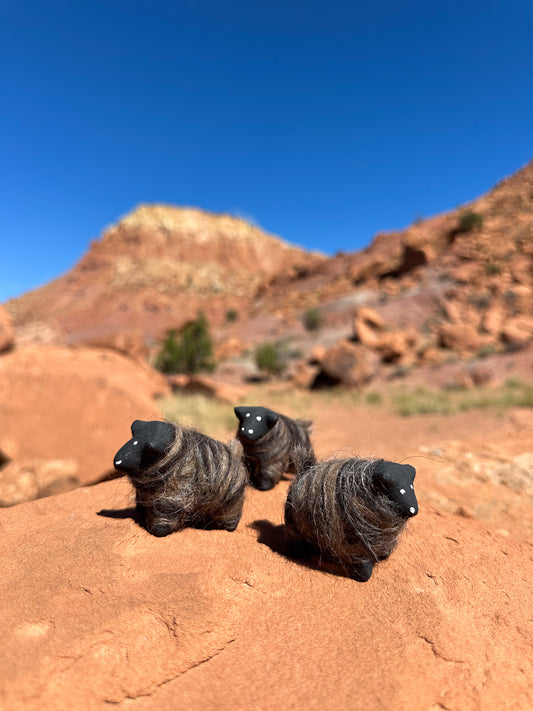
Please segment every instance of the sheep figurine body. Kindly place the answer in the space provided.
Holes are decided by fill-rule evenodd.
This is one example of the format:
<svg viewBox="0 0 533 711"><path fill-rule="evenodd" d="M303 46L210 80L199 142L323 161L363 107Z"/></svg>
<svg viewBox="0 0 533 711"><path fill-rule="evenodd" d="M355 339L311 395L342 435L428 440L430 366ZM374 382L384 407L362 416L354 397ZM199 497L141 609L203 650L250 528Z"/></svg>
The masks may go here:
<svg viewBox="0 0 533 711"><path fill-rule="evenodd" d="M241 444L235 439L226 445L195 430L160 421L146 422L137 420L131 425L132 437L116 454L114 464L117 470L127 475L135 489L137 507L146 528L153 535L164 536L189 526L225 529L231 532L236 528L241 517L247 476Z"/></svg>
<svg viewBox="0 0 533 711"><path fill-rule="evenodd" d="M341 565L347 575L363 582L368 580L372 574L374 565L390 556L408 519L419 512L413 484L416 471L412 466L379 460L352 458L321 462L302 467L289 489L285 509L286 532L295 549L311 548L333 562Z"/></svg>
<svg viewBox="0 0 533 711"><path fill-rule="evenodd" d="M294 455L295 450L299 449L305 452L306 462L315 463L315 457L309 435L312 422L308 420L295 420L263 407L240 406L234 408L239 424L236 435L243 447L245 459L250 475L250 482L256 489L269 490L277 484L285 473L296 473L297 464Z"/></svg>

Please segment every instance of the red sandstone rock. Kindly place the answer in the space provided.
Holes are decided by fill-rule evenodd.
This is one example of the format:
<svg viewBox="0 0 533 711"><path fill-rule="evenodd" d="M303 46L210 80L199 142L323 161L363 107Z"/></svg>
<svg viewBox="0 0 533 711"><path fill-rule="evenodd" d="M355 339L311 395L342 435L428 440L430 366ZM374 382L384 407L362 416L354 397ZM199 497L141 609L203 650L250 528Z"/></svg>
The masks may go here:
<svg viewBox="0 0 533 711"><path fill-rule="evenodd" d="M384 320L375 310L368 307L360 307L357 313L357 319L379 330L384 328L385 325Z"/></svg>
<svg viewBox="0 0 533 711"><path fill-rule="evenodd" d="M305 708L314 711L454 708L468 711L530 708L533 646L528 630L531 614L533 568L528 543L494 530L472 518L440 512L426 504L409 526L391 560L380 565L366 585L318 570L286 557L281 520L287 481L268 493L248 489L242 522L234 533L188 529L161 539L150 536L127 515L132 493L124 479L0 511L1 540L0 613L3 647L0 663L0 696L4 708L19 711L114 707L127 709L134 703L147 711L258 709ZM105 516L96 515L102 509L112 510Z"/></svg>
<svg viewBox="0 0 533 711"><path fill-rule="evenodd" d="M490 340L478 333L476 329L468 324L442 324L440 328L440 342L443 347L456 351L463 354L472 354L477 352L482 346L487 344Z"/></svg>
<svg viewBox="0 0 533 711"><path fill-rule="evenodd" d="M511 264L511 273L514 280L522 285L530 285L533 278L533 256L524 254L522 255L517 255L513 260Z"/></svg>
<svg viewBox="0 0 533 711"><path fill-rule="evenodd" d="M349 387L359 387L369 382L375 373L377 361L377 357L360 345L350 343L346 341L341 341L326 351L319 367L318 379L329 385L339 384Z"/></svg>
<svg viewBox="0 0 533 711"><path fill-rule="evenodd" d="M82 483L92 482L110 469L117 446L128 438L130 424L135 419L157 419L161 413L153 397L170 392L164 378L147 367L142 367L129 358L110 351L94 349L72 349L42 346L17 349L0 359L0 429L2 440L9 440L9 457L22 464L28 460L74 460L78 466L76 475Z"/></svg>
<svg viewBox="0 0 533 711"><path fill-rule="evenodd" d="M174 392L182 392L197 393L218 399L222 401L234 404L241 400L245 393L245 388L237 386L233 384L223 383L203 374L190 375L182 374L169 375L167 379Z"/></svg>
<svg viewBox="0 0 533 711"><path fill-rule="evenodd" d="M0 507L11 506L30 500L65 492L80 486L80 482L77 476L78 462L73 460L34 460L22 462L11 461L0 467Z"/></svg>
<svg viewBox="0 0 533 711"><path fill-rule="evenodd" d="M231 337L215 345L215 358L217 361L242 355L246 350L250 349L251 345L249 342L246 342L239 338L235 337Z"/></svg>
<svg viewBox="0 0 533 711"><path fill-rule="evenodd" d="M307 389L311 388L315 380L318 373L318 367L310 365L304 362L298 362L290 376L290 381L295 387Z"/></svg>
<svg viewBox="0 0 533 711"><path fill-rule="evenodd" d="M12 348L14 344L14 329L13 320L10 314L4 307L0 305L0 354Z"/></svg>
<svg viewBox="0 0 533 711"><path fill-rule="evenodd" d="M319 345L315 345L312 349L309 356L309 364L316 365L320 363L324 356L326 352L326 347Z"/></svg>
<svg viewBox="0 0 533 711"><path fill-rule="evenodd" d="M354 319L353 328L354 340L358 341L363 345L369 348L375 348L379 342L381 337L381 329L377 329L363 319L358 318Z"/></svg>
<svg viewBox="0 0 533 711"><path fill-rule="evenodd" d="M505 318L505 313L501 303L494 303L485 312L482 317L481 323L481 327L484 332L489 334L494 337L498 336L502 328Z"/></svg>
<svg viewBox="0 0 533 711"><path fill-rule="evenodd" d="M482 275L482 272L480 266L477 262L466 262L455 267L451 272L451 277L457 282L469 284L477 284Z"/></svg>
<svg viewBox="0 0 533 711"><path fill-rule="evenodd" d="M501 333L502 340L507 343L517 345L522 345L528 343L533 337L533 317L529 316L523 316L508 320L503 327Z"/></svg>

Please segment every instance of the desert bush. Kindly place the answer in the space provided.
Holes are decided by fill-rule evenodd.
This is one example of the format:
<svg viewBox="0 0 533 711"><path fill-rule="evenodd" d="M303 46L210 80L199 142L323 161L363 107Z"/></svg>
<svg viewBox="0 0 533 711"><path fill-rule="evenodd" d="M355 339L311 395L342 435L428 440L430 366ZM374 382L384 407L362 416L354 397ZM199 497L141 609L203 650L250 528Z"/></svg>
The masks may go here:
<svg viewBox="0 0 533 711"><path fill-rule="evenodd" d="M487 344L482 346L477 353L477 358L485 358L496 353L499 350L495 344Z"/></svg>
<svg viewBox="0 0 533 711"><path fill-rule="evenodd" d="M497 275L501 273L501 269L499 265L492 262L485 264L485 271L488 276Z"/></svg>
<svg viewBox="0 0 533 711"><path fill-rule="evenodd" d="M254 354L256 366L258 370L269 375L278 376L282 375L286 368L287 364L287 358L286 349L283 343L277 342L273 343L263 343L256 346Z"/></svg>
<svg viewBox="0 0 533 711"><path fill-rule="evenodd" d="M379 406L383 405L383 397L380 392L374 391L368 391L365 395L365 403L370 406Z"/></svg>
<svg viewBox="0 0 533 711"><path fill-rule="evenodd" d="M314 331L318 330L322 327L323 323L323 317L318 308L314 307L306 310L303 315L303 324L306 330L310 331Z"/></svg>
<svg viewBox="0 0 533 711"><path fill-rule="evenodd" d="M227 323L232 323L237 321L239 317L239 312L235 309L230 309L226 312L225 317L225 319Z"/></svg>
<svg viewBox="0 0 533 711"><path fill-rule="evenodd" d="M483 225L483 216L479 213L469 211L463 213L459 218L458 228L458 232L466 233L471 231L474 229L481 229Z"/></svg>
<svg viewBox="0 0 533 711"><path fill-rule="evenodd" d="M490 305L491 299L490 294L484 293L472 293L468 298L469 303L478 310L483 310L487 309Z"/></svg>
<svg viewBox="0 0 533 711"><path fill-rule="evenodd" d="M203 371L210 371L214 370L213 353L213 345L207 320L204 314L200 312L196 319L186 324L179 333L174 329L169 330L155 359L155 367L163 373L186 373L191 374Z"/></svg>

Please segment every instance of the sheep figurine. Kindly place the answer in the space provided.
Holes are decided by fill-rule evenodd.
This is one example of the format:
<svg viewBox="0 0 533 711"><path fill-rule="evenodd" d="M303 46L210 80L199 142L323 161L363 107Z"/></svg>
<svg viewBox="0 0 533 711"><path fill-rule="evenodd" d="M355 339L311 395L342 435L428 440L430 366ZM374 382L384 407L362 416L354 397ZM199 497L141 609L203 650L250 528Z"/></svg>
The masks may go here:
<svg viewBox="0 0 533 711"><path fill-rule="evenodd" d="M239 421L236 436L243 446L245 459L250 475L250 483L256 488L264 491L271 489L279 482L284 473L296 473L296 461L293 455L296 448L303 450L307 463L315 463L315 457L309 435L312 422L308 420L295 420L263 407L240 406L233 409Z"/></svg>
<svg viewBox="0 0 533 711"><path fill-rule="evenodd" d="M365 459L353 458L332 460L303 466L289 487L285 508L285 523L287 535L296 552L306 548L317 551L327 559L341 565L347 575L364 583L371 577L374 565L388 558L395 548L407 521L419 512L413 484L416 472L412 465L395 463L377 459Z"/></svg>
<svg viewBox="0 0 533 711"><path fill-rule="evenodd" d="M237 526L242 514L245 487L248 480L241 443L234 439L227 446L193 429L162 421L145 421L135 420L131 427L132 437L117 453L114 460L116 470L127 475L135 489L137 507L146 528L151 534L161 537L189 526L223 529L233 531Z"/></svg>

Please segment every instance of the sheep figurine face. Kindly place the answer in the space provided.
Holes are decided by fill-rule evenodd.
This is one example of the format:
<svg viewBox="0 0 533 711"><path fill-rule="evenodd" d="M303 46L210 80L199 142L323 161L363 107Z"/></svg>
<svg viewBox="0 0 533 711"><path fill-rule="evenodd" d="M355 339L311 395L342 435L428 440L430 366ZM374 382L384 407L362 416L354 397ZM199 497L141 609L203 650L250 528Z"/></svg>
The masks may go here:
<svg viewBox="0 0 533 711"><path fill-rule="evenodd" d="M348 575L363 582L369 579L376 564L388 558L395 548L407 521L418 513L418 506L414 490L415 469L410 465L384 461L354 458L321 462L301 470L289 488L285 509L285 523L289 541L301 551L302 547L320 551L321 555L341 565Z"/></svg>
<svg viewBox="0 0 533 711"><path fill-rule="evenodd" d="M272 488L281 480L283 473L296 473L296 462L294 453L297 448L305 450L308 461L314 462L315 458L309 435L312 422L305 420L295 420L263 407L240 406L233 408L239 422L236 436L243 446L246 463L250 477L250 483L256 488L264 491Z"/></svg>
<svg viewBox="0 0 533 711"><path fill-rule="evenodd" d="M247 475L244 464L241 444L235 439L226 445L194 430L169 423L156 421L148 422L137 420L131 426L132 438L115 454L114 465L117 470L127 475L135 489L137 506L147 530L155 536L164 536L188 526L234 530L239 522L242 512Z"/></svg>

